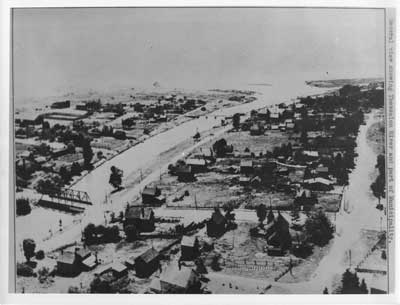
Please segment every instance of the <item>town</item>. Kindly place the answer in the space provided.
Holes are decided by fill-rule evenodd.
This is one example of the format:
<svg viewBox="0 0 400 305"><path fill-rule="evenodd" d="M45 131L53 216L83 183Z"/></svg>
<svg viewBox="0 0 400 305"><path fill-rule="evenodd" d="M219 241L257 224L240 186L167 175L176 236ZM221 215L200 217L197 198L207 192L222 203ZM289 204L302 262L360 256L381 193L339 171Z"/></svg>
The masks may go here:
<svg viewBox="0 0 400 305"><path fill-rule="evenodd" d="M68 227L60 220L57 232L50 231L46 241L51 241L79 226L79 238L50 249L40 249L41 241L25 237L19 247L20 254L17 266L17 292L120 293L249 293L258 294L281 293L306 293L307 282L321 280L314 293L385 293L386 272L386 232L381 219L386 214L383 138L383 82L367 82L363 79L315 96L301 97L295 100L218 118L220 126L219 133L205 135L195 131L191 140L193 147L170 164L140 190L140 195L116 203L117 197L129 188L123 170L115 166L107 166L112 158L159 133L188 120L208 115L217 109L250 102L255 99L253 91L213 90L207 95L191 97L172 94L167 96L131 94L128 102L116 100L105 103L97 99L76 102L66 101L52 103L45 112L15 115L16 187L17 192L16 211L21 219L38 209L56 210L75 217ZM368 126L368 137L376 152L376 167L379 171L370 187L372 202L363 202L381 220L380 228L364 230L357 247L348 250L340 265L349 266L328 277L319 274L324 258L331 254L335 238L343 238L339 222L355 213L350 192L352 173L356 168L359 131L372 116L379 122ZM108 167L110 192L101 204L93 202L88 193L73 187L96 167ZM137 182L146 182L146 172L139 172ZM90 218L88 211L97 211L102 216ZM85 219L101 219L89 223Z"/></svg>

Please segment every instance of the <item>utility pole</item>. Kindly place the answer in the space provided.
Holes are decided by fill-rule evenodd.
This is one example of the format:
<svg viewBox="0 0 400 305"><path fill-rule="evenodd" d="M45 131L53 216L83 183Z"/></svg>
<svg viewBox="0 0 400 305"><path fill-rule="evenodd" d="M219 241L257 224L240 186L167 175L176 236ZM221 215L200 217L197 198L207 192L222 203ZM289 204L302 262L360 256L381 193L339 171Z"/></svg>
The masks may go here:
<svg viewBox="0 0 400 305"><path fill-rule="evenodd" d="M351 268L351 249L349 249L349 268Z"/></svg>
<svg viewBox="0 0 400 305"><path fill-rule="evenodd" d="M195 193L194 198L195 208L197 211L197 198Z"/></svg>

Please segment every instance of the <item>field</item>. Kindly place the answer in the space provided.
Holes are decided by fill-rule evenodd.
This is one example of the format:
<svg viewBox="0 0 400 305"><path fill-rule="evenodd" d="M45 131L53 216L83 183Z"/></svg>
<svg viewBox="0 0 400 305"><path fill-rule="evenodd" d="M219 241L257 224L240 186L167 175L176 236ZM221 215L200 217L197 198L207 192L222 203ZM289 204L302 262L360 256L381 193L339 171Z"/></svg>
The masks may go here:
<svg viewBox="0 0 400 305"><path fill-rule="evenodd" d="M247 131L231 132L224 135L223 138L227 141L228 145L233 145L234 151L242 153L247 148L257 156L261 153L265 154L266 151L270 151L272 152L275 147L279 147L283 144L294 143L296 142L290 138L294 135L293 133L276 131L271 131L267 130L263 135L253 136Z"/></svg>

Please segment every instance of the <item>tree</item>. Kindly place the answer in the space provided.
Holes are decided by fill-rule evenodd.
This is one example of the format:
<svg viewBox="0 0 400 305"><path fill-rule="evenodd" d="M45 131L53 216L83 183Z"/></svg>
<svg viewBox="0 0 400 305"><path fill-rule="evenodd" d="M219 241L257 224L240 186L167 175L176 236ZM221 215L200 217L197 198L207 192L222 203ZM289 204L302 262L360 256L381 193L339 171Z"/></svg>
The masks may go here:
<svg viewBox="0 0 400 305"><path fill-rule="evenodd" d="M367 286L365 282L365 278L364 280L363 278L359 288L360 289L360 293L363 294L368 294L368 290Z"/></svg>
<svg viewBox="0 0 400 305"><path fill-rule="evenodd" d="M233 116L232 121L233 127L236 129L234 130L239 130L240 126L240 115L239 113L235 113Z"/></svg>
<svg viewBox="0 0 400 305"><path fill-rule="evenodd" d="M267 213L267 206L266 208L265 204L261 204L256 207L256 213L261 226L263 225L263 221L266 219Z"/></svg>
<svg viewBox="0 0 400 305"><path fill-rule="evenodd" d="M345 269L347 270L343 273L341 283L342 281L342 286L340 290L340 293L345 294L359 294L368 293L368 289L367 288L364 279L360 286L359 279L356 273L352 273L349 269Z"/></svg>
<svg viewBox="0 0 400 305"><path fill-rule="evenodd" d="M196 272L200 274L206 274L208 273L203 261L201 258L197 258L195 261L196 268Z"/></svg>
<svg viewBox="0 0 400 305"><path fill-rule="evenodd" d="M74 143L72 141L68 143L67 146L68 152L73 153L74 153L76 148L75 147Z"/></svg>
<svg viewBox="0 0 400 305"><path fill-rule="evenodd" d="M323 291L323 294L329 294L327 287L325 287Z"/></svg>
<svg viewBox="0 0 400 305"><path fill-rule="evenodd" d="M83 232L83 236L85 243L90 244L94 241L94 237L96 232L96 226L94 224L90 223L85 227L85 228Z"/></svg>
<svg viewBox="0 0 400 305"><path fill-rule="evenodd" d="M133 225L127 225L124 229L126 235L126 239L129 241L133 241L137 239L139 233L135 225L131 224Z"/></svg>
<svg viewBox="0 0 400 305"><path fill-rule="evenodd" d="M103 231L103 241L106 242L115 242L119 240L120 238L119 234L119 230L118 226L115 225L111 227L106 227Z"/></svg>
<svg viewBox="0 0 400 305"><path fill-rule="evenodd" d="M56 193L60 191L63 184L63 182L60 176L58 175L52 175L44 179L40 179L35 187L38 192L43 194L47 194Z"/></svg>
<svg viewBox="0 0 400 305"><path fill-rule="evenodd" d="M215 152L217 157L224 157L226 153L227 142L226 141L223 137L222 139L216 141L213 145L213 151Z"/></svg>
<svg viewBox="0 0 400 305"><path fill-rule="evenodd" d="M71 178L71 174L70 173L64 165L60 167L59 173L64 183L68 183L69 182Z"/></svg>
<svg viewBox="0 0 400 305"><path fill-rule="evenodd" d="M29 263L31 258L35 256L35 249L36 245L33 239L24 239L23 242L23 249L24 255L28 263Z"/></svg>
<svg viewBox="0 0 400 305"><path fill-rule="evenodd" d="M109 282L103 279L99 276L96 276L90 284L90 292L93 293L111 293L112 291L111 287Z"/></svg>
<svg viewBox="0 0 400 305"><path fill-rule="evenodd" d="M307 132L306 130L302 130L300 138L300 142L304 145L306 145L308 143L307 136Z"/></svg>
<svg viewBox="0 0 400 305"><path fill-rule="evenodd" d="M211 267L214 271L220 271L221 269L219 262L219 260L218 256L214 255L216 256L213 256L212 260Z"/></svg>
<svg viewBox="0 0 400 305"><path fill-rule="evenodd" d="M79 176L82 170L82 169L79 163L77 162L73 162L71 166L70 174L73 176Z"/></svg>
<svg viewBox="0 0 400 305"><path fill-rule="evenodd" d="M25 215L29 214L31 212L31 208L29 203L29 199L25 198L18 198L16 201L16 213L18 216Z"/></svg>
<svg viewBox="0 0 400 305"><path fill-rule="evenodd" d="M310 217L306 220L305 227L306 233L309 240L313 243L319 246L325 246L333 236L334 229L330 221L322 210L318 210L310 215Z"/></svg>
<svg viewBox="0 0 400 305"><path fill-rule="evenodd" d="M31 277L36 276L36 274L31 266L30 266L26 263L17 263L17 274L18 276L22 276Z"/></svg>
<svg viewBox="0 0 400 305"><path fill-rule="evenodd" d="M298 207L294 205L292 209L290 214L292 218L292 222L296 222L300 218L299 211Z"/></svg>
<svg viewBox="0 0 400 305"><path fill-rule="evenodd" d="M90 140L86 138L83 142L82 149L83 147L83 152L84 164L85 168L91 168L91 161L93 157L94 154L92 149L90 145Z"/></svg>
<svg viewBox="0 0 400 305"><path fill-rule="evenodd" d="M114 166L111 166L111 172L109 180L109 182L114 188L119 189L121 185L122 181L122 177L123 173L121 170Z"/></svg>

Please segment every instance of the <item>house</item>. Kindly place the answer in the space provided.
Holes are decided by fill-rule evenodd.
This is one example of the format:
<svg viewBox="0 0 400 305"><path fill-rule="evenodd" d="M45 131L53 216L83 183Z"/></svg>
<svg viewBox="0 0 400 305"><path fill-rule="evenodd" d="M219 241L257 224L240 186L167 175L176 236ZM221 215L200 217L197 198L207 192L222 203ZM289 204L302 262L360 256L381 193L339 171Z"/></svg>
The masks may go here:
<svg viewBox="0 0 400 305"><path fill-rule="evenodd" d="M319 152L317 151L311 151L305 150L301 153L303 153L303 155L311 159L317 159L319 156Z"/></svg>
<svg viewBox="0 0 400 305"><path fill-rule="evenodd" d="M181 256L182 260L192 260L194 259L198 256L199 252L199 245L197 237L193 236L183 236L181 242Z"/></svg>
<svg viewBox="0 0 400 305"><path fill-rule="evenodd" d="M320 166L315 169L315 174L319 177L328 178L329 176L329 168L325 166Z"/></svg>
<svg viewBox="0 0 400 305"><path fill-rule="evenodd" d="M215 162L215 159L213 151L211 148L202 148L200 153L203 159L204 158L205 160L209 160L211 162Z"/></svg>
<svg viewBox="0 0 400 305"><path fill-rule="evenodd" d="M289 230L289 222L283 217L278 210L278 215L272 220L268 223L266 228L267 234L266 239L267 237L268 249L269 255L275 252L279 253L284 251L290 248L291 244L291 236ZM269 219L274 216L272 210L269 212L273 215L269 215Z"/></svg>
<svg viewBox="0 0 400 305"><path fill-rule="evenodd" d="M286 129L291 130L295 128L295 123L286 123Z"/></svg>
<svg viewBox="0 0 400 305"><path fill-rule="evenodd" d="M296 191L296 193L294 201L294 205L297 206L303 206L303 209L308 210L313 206L318 203L318 201L316 197L312 194L310 190L304 189L301 188Z"/></svg>
<svg viewBox="0 0 400 305"><path fill-rule="evenodd" d="M155 227L155 218L153 209L148 207L138 206L128 206L126 209L125 214L124 227L131 225L135 226L139 232L150 232L154 231Z"/></svg>
<svg viewBox="0 0 400 305"><path fill-rule="evenodd" d="M70 152L67 146L65 145L62 147L54 147L51 152L52 159L53 158L57 158L64 155L68 154Z"/></svg>
<svg viewBox="0 0 400 305"><path fill-rule="evenodd" d="M98 275L102 276L106 276L108 275L116 279L120 278L128 274L128 267L123 264L119 262L113 262L113 263L103 266L98 270L96 270L95 274Z"/></svg>
<svg viewBox="0 0 400 305"><path fill-rule="evenodd" d="M178 179L178 181L183 182L191 182L196 180L194 173L191 166L186 164L187 165L182 165L178 166L175 170L175 174L177 175Z"/></svg>
<svg viewBox="0 0 400 305"><path fill-rule="evenodd" d="M193 172L194 173L203 172L207 170L207 164L206 160L202 159L199 159L191 158L186 160L186 165L190 166Z"/></svg>
<svg viewBox="0 0 400 305"><path fill-rule="evenodd" d="M260 187L262 181L260 177L258 176L253 177L250 181L250 185L254 188Z"/></svg>
<svg viewBox="0 0 400 305"><path fill-rule="evenodd" d="M76 259L75 253L71 252L64 252L58 257L57 262L57 273L62 276L74 277L80 273L80 270L78 262Z"/></svg>
<svg viewBox="0 0 400 305"><path fill-rule="evenodd" d="M316 178L315 178L304 180L304 187L305 187L311 190L320 191L328 191L333 189L333 186L334 182L330 180L320 177Z"/></svg>
<svg viewBox="0 0 400 305"><path fill-rule="evenodd" d="M239 179L239 184L243 186L245 186L249 185L250 181L250 177L242 176Z"/></svg>
<svg viewBox="0 0 400 305"><path fill-rule="evenodd" d="M270 113L270 122L273 124L275 124L279 122L279 113L277 112L272 112L274 113Z"/></svg>
<svg viewBox="0 0 400 305"><path fill-rule="evenodd" d="M254 172L253 161L251 160L241 160L240 165L240 173L246 175L252 174Z"/></svg>
<svg viewBox="0 0 400 305"><path fill-rule="evenodd" d="M163 204L164 202L165 204L165 197L163 196L161 196L161 190L157 187L152 187L146 186L143 191L142 194L142 203L146 205L153 205L158 206Z"/></svg>
<svg viewBox="0 0 400 305"><path fill-rule="evenodd" d="M284 123L280 123L278 126L280 131L286 131L286 124Z"/></svg>
<svg viewBox="0 0 400 305"><path fill-rule="evenodd" d="M135 259L135 264L136 276L143 278L147 278L148 277L156 271L160 267L159 258L159 254L154 248L150 248Z"/></svg>
<svg viewBox="0 0 400 305"><path fill-rule="evenodd" d="M182 267L180 268L174 264L168 267L160 276L160 287L162 293L173 293L177 294L192 293L199 291L201 286L200 279L199 275L192 268L186 267Z"/></svg>
<svg viewBox="0 0 400 305"><path fill-rule="evenodd" d="M279 125L277 124L271 124L271 130L279 130Z"/></svg>
<svg viewBox="0 0 400 305"><path fill-rule="evenodd" d="M264 132L264 128L258 124L253 124L250 128L250 135L262 135Z"/></svg>
<svg viewBox="0 0 400 305"><path fill-rule="evenodd" d="M277 169L277 173L280 175L285 175L286 177L289 173L289 171L288 167L281 167Z"/></svg>
<svg viewBox="0 0 400 305"><path fill-rule="evenodd" d="M227 221L225 217L221 212L219 208L215 208L213 213L209 221L207 221L207 235L210 237L217 237L222 235L226 232Z"/></svg>
<svg viewBox="0 0 400 305"><path fill-rule="evenodd" d="M110 267L109 270L114 277L116 278L120 278L126 275L127 275L128 271L128 267L123 264L119 262L113 262Z"/></svg>

